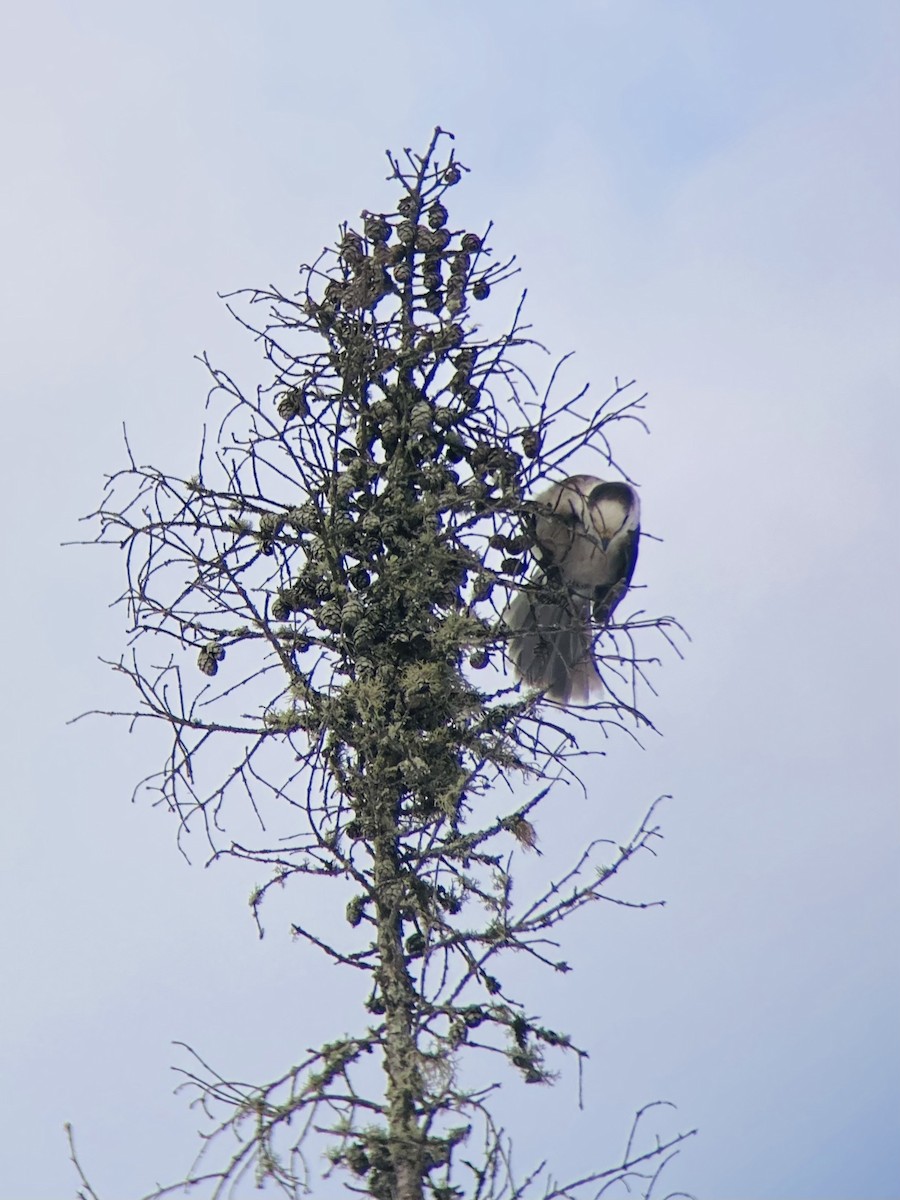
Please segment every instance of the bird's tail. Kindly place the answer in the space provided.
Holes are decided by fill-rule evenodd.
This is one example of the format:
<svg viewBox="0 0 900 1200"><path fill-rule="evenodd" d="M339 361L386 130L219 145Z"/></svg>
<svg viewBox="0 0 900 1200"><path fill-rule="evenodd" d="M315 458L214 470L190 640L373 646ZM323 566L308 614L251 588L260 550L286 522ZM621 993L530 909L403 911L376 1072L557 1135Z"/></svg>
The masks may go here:
<svg viewBox="0 0 900 1200"><path fill-rule="evenodd" d="M591 632L587 602L581 603L574 597L557 601L539 600L532 594L518 592L504 612L504 621L513 632L509 645L509 656L518 675L526 684L544 691L550 700L565 705L588 703L602 691L603 686L593 658Z"/></svg>

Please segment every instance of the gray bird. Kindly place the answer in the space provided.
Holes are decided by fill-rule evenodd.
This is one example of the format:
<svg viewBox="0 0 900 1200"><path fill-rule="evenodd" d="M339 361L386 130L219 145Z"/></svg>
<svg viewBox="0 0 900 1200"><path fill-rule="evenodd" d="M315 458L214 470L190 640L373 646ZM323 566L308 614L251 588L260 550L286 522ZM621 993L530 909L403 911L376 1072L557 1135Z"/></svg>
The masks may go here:
<svg viewBox="0 0 900 1200"><path fill-rule="evenodd" d="M640 522L640 501L633 488L622 482L608 482L589 475L575 475L541 493L535 500L533 555L537 564L529 583L509 604L502 619L513 632L508 652L518 677L528 685L545 691L547 698L562 705L587 703L603 689L592 651L592 625L605 626L629 586L637 558Z"/></svg>

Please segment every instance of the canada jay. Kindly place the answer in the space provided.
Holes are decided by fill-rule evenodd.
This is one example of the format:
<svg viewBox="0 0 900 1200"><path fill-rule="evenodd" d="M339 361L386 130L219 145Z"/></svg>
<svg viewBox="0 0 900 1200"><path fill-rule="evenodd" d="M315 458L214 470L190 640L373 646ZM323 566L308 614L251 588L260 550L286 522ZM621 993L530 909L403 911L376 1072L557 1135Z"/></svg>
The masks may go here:
<svg viewBox="0 0 900 1200"><path fill-rule="evenodd" d="M531 686L545 691L548 699L564 705L587 703L603 689L592 653L592 625L605 626L629 585L637 559L640 515L639 499L633 488L623 482L607 482L591 475L575 475L536 496L532 552L537 564L530 580L505 609L504 622L513 631L508 652L518 677Z"/></svg>

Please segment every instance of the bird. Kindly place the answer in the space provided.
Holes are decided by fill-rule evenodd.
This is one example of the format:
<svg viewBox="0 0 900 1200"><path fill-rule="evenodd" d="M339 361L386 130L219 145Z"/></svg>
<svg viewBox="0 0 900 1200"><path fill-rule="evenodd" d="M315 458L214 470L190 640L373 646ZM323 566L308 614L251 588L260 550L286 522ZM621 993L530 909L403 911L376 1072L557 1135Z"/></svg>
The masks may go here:
<svg viewBox="0 0 900 1200"><path fill-rule="evenodd" d="M640 530L640 500L634 488L623 482L606 480L579 473L549 487L535 498L532 525L534 569L528 584L517 593L504 612L503 621L511 632L507 651L518 679L544 692L547 699L564 706L589 704L604 689L593 657L592 626L605 627L630 585L636 563Z"/></svg>

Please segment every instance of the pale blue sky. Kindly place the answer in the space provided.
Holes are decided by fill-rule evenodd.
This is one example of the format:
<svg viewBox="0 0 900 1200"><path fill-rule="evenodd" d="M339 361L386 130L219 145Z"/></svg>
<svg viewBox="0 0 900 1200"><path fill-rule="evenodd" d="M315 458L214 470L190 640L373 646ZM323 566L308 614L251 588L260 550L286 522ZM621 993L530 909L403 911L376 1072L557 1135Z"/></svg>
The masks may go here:
<svg viewBox="0 0 900 1200"><path fill-rule="evenodd" d="M85 1162L103 1200L136 1196L183 1171L196 1142L194 1117L170 1091L179 1038L227 1072L263 1080L316 1041L354 1027L354 1004L327 967L289 941L290 897L271 909L267 939L258 943L245 901L256 874L183 863L166 814L129 803L131 784L154 767L160 743L108 723L64 725L79 710L130 700L96 660L121 650L120 565L113 555L60 549L98 498L102 473L120 465L123 420L140 459L191 472L207 385L192 355L205 349L249 383L263 377L255 348L229 320L214 293L257 282L290 286L296 266L384 192L384 148L423 145L435 123L456 131L458 155L474 170L459 199L465 219L495 219L494 247L518 255L535 333L556 352L577 351L568 377L605 393L613 376L635 377L651 391L652 438L625 433L615 448L641 486L646 526L666 542L647 543L638 572L651 611L677 613L695 636L685 663L668 660L647 709L666 736L645 749L612 744L588 803L562 795L558 828L540 829L550 858L574 836L625 836L647 801L670 791L661 857L636 871L631 887L669 902L652 913L587 912L573 928L565 951L576 972L532 987L533 1006L591 1049L583 1114L569 1076L552 1092L507 1085L504 1107L524 1146L540 1141L562 1171L620 1146L632 1109L659 1096L679 1104L678 1124L701 1127L668 1179L704 1200L883 1200L900 1196L900 1033L897 554L898 392L898 10L892 3L700 2L373 4L50 3L39 0L0 16L6 496L3 611L7 799L0 876L4 985L0 999L0 1200L73 1196L61 1123L74 1121Z"/></svg>

